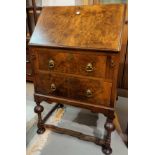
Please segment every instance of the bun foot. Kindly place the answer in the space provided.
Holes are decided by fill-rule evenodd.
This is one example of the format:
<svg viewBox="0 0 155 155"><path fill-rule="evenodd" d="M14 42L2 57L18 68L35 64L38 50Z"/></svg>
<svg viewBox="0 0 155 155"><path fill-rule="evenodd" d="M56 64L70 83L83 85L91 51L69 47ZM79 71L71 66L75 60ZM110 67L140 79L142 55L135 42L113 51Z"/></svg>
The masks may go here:
<svg viewBox="0 0 155 155"><path fill-rule="evenodd" d="M64 108L64 105L63 104L59 104L60 109L61 108Z"/></svg>
<svg viewBox="0 0 155 155"><path fill-rule="evenodd" d="M43 126L42 128L38 128L37 133L39 134L43 134L45 132L45 128Z"/></svg>
<svg viewBox="0 0 155 155"><path fill-rule="evenodd" d="M112 152L112 151L111 147L107 148L103 146L102 148L102 152L106 155L110 155Z"/></svg>

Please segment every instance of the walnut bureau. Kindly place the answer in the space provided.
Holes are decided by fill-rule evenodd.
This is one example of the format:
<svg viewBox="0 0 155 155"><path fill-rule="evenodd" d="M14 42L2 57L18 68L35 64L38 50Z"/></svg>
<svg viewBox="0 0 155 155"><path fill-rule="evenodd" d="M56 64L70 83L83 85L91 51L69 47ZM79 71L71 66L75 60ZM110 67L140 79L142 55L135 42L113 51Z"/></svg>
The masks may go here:
<svg viewBox="0 0 155 155"><path fill-rule="evenodd" d="M117 94L116 90L118 69L120 56L122 32L124 23L125 7L123 4L112 4L108 5L76 6L54 7L45 7L43 9L29 43L30 51L30 57L31 59L34 77L34 82L35 92L34 96L36 104L37 104L34 110L38 115L38 134L42 134L48 127L57 132L66 134L77 137L81 139L94 142L97 144L102 146L102 151L106 154L111 154L112 150L111 145L111 133L115 128L113 124L116 98ZM93 112L99 113L103 113L107 118L104 128L106 129L106 133L104 139L100 139L67 129L57 127L52 125L46 124L46 121L52 112L57 108L63 106L63 104L89 109ZM43 119L41 114L44 109L40 102L45 101L50 104L56 102L58 103Z"/></svg>

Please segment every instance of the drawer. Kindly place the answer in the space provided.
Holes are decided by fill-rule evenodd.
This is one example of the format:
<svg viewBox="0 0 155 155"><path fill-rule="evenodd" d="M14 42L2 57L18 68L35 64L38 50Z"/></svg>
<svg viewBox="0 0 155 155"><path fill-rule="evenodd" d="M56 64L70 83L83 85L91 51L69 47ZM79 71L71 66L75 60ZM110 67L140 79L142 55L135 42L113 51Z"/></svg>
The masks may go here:
<svg viewBox="0 0 155 155"><path fill-rule="evenodd" d="M89 54L85 52L78 52L62 50L46 49L37 49L37 69L40 70L48 71L52 72L56 72L72 74L87 76L98 77L105 77L106 65L106 61L107 57L103 55L98 55L93 53Z"/></svg>
<svg viewBox="0 0 155 155"><path fill-rule="evenodd" d="M38 93L60 97L76 100L87 103L100 105L109 106L111 91L112 83L104 82L104 80L100 79L85 78L81 78L69 76L64 76L57 74L53 74L37 74L36 77L36 84L35 91Z"/></svg>
<svg viewBox="0 0 155 155"><path fill-rule="evenodd" d="M38 93L46 95L50 95L62 97L67 97L68 95L68 85L67 78L64 77L64 76L52 74L53 75L49 74L37 74L35 79L36 83L35 82L36 86L35 89L36 93Z"/></svg>
<svg viewBox="0 0 155 155"><path fill-rule="evenodd" d="M112 83L107 82L103 82L105 81L101 79L95 79L79 78L71 77L69 78L70 88L70 98L75 99L80 101L89 103L94 104L100 105L109 106L110 101L110 97L111 93Z"/></svg>

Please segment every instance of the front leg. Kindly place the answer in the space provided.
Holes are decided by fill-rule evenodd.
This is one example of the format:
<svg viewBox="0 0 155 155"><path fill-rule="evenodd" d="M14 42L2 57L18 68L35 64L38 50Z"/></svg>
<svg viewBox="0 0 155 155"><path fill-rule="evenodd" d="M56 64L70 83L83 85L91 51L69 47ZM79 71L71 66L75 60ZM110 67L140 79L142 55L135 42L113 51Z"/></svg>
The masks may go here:
<svg viewBox="0 0 155 155"><path fill-rule="evenodd" d="M45 130L42 120L41 113L43 112L44 108L41 104L40 106L40 102L36 102L37 105L35 106L34 111L34 112L38 114L38 125L37 123L38 128L37 132L38 134L42 134L46 131Z"/></svg>
<svg viewBox="0 0 155 155"><path fill-rule="evenodd" d="M110 155L112 153L111 142L111 134L113 130L114 132L115 128L115 127L113 123L114 116L113 114L113 117L109 118L107 118L107 120L104 126L104 127L106 131L105 130L106 133L104 137L104 142L105 142L103 146L102 147L103 154L104 152L106 155Z"/></svg>

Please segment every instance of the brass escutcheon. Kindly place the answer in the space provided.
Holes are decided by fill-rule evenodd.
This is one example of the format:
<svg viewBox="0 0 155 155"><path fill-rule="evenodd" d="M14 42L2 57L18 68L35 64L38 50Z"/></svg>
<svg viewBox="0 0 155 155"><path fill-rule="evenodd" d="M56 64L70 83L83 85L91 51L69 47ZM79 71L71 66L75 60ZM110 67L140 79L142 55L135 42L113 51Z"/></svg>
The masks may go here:
<svg viewBox="0 0 155 155"><path fill-rule="evenodd" d="M93 67L92 63L88 63L86 66L86 71L88 72L92 72L94 68Z"/></svg>
<svg viewBox="0 0 155 155"><path fill-rule="evenodd" d="M52 83L51 86L51 90L53 93L56 89L56 87L54 83Z"/></svg>
<svg viewBox="0 0 155 155"><path fill-rule="evenodd" d="M87 98L92 97L92 91L89 89L87 89L86 92L86 97L89 97Z"/></svg>
<svg viewBox="0 0 155 155"><path fill-rule="evenodd" d="M49 62L49 68L52 69L54 68L54 60L50 59Z"/></svg>

